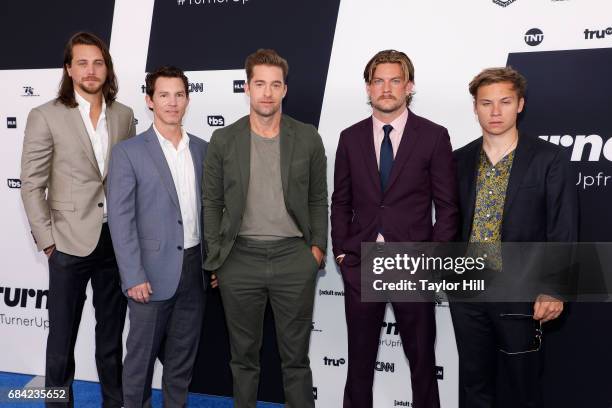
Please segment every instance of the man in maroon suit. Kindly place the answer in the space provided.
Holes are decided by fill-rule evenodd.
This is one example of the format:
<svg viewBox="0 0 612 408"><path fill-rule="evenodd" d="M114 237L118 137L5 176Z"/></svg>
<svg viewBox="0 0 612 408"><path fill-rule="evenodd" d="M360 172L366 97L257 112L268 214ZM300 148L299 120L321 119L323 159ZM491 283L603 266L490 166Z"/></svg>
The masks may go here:
<svg viewBox="0 0 612 408"><path fill-rule="evenodd" d="M445 128L412 113L409 109L414 81L414 67L405 53L393 50L378 52L368 63L364 72L367 93L373 110L372 116L344 130L341 134L336 155L331 217L333 251L341 270L345 288L345 306L348 334L348 373L344 396L344 408L372 407L372 385L380 334L386 302L361 302L360 263L360 247L362 242L438 242L451 241L457 233L458 213L456 179L449 134ZM414 408L439 408L438 388L435 373L435 311L433 302L392 302L404 350L410 364ZM435 223L432 222L432 200L435 207Z"/></svg>

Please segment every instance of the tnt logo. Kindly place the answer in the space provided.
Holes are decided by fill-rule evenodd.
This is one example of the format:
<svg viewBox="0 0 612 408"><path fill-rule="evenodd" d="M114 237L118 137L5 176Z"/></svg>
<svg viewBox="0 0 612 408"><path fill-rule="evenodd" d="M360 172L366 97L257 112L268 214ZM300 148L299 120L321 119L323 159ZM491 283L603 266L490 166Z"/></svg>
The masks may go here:
<svg viewBox="0 0 612 408"><path fill-rule="evenodd" d="M7 128L12 129L13 129L17 128L17 124L16 117L7 117Z"/></svg>
<svg viewBox="0 0 612 408"><path fill-rule="evenodd" d="M536 28L532 28L525 33L524 38L525 42L530 46L536 46L542 43L544 36L543 32L540 29Z"/></svg>
<svg viewBox="0 0 612 408"><path fill-rule="evenodd" d="M323 359L324 365L329 366L335 366L337 367L341 365L344 365L346 362L344 358L337 359L327 358L329 357L324 357Z"/></svg>
<svg viewBox="0 0 612 408"><path fill-rule="evenodd" d="M399 329L396 322L383 322L381 327L385 328L384 332L388 335L399 335Z"/></svg>
<svg viewBox="0 0 612 408"><path fill-rule="evenodd" d="M435 366L435 370L436 378L439 380L443 380L444 376L444 368L440 366Z"/></svg>
<svg viewBox="0 0 612 408"><path fill-rule="evenodd" d="M375 366L375 370L377 371L384 372L389 372L393 373L394 371L394 363L383 362L377 361Z"/></svg>
<svg viewBox="0 0 612 408"><path fill-rule="evenodd" d="M219 115L215 115L213 116L208 116L207 118L207 122L209 126L224 126L225 124L224 117Z"/></svg>
<svg viewBox="0 0 612 408"><path fill-rule="evenodd" d="M493 4L494 3L502 7L506 7L511 4L515 2L517 0L493 0Z"/></svg>
<svg viewBox="0 0 612 408"><path fill-rule="evenodd" d="M243 80L234 80L233 83L233 92L236 93L244 93L245 91L244 89L245 85L245 81Z"/></svg>
<svg viewBox="0 0 612 408"><path fill-rule="evenodd" d="M21 187L21 183L20 179L7 179L7 182L8 188L15 189L20 189Z"/></svg>

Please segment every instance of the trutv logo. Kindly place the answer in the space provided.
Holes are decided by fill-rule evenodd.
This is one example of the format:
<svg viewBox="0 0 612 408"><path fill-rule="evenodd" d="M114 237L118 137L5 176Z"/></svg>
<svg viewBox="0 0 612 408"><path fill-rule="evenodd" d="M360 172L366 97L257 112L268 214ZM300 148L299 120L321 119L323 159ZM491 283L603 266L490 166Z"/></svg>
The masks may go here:
<svg viewBox="0 0 612 408"><path fill-rule="evenodd" d="M571 161L575 162L584 161L585 159L585 153L589 153L586 157L586 161L595 162L600 161L602 156L609 161L612 161L612 138L608 138L605 142L603 138L596 134L589 135L578 135L574 136L568 135L543 135L538 137L553 144L569 148L572 147Z"/></svg>
<svg viewBox="0 0 612 408"><path fill-rule="evenodd" d="M22 288L0 287L0 295L5 305L9 307L18 307L25 308L32 307L32 303L34 308L39 309L47 308L47 304L48 290L35 289L31 288ZM42 305L44 300L44 306Z"/></svg>
<svg viewBox="0 0 612 408"><path fill-rule="evenodd" d="M335 366L337 367L346 363L346 360L343 358L336 359L332 358L329 358L325 356L323 359L323 362L325 366Z"/></svg>

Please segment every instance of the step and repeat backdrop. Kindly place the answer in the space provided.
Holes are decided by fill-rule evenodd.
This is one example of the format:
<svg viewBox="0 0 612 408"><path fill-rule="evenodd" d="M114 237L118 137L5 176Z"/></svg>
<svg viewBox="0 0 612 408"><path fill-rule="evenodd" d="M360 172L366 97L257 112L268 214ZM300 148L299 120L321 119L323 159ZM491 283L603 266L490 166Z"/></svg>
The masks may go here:
<svg viewBox="0 0 612 408"><path fill-rule="evenodd" d="M526 107L519 126L525 133L568 148L581 201L581 242L612 242L612 75L612 3L608 0L409 0L309 0L103 0L96 2L25 1L5 3L0 21L0 42L4 54L0 61L0 176L7 181L0 190L0 371L44 375L44 354L48 329L47 306L48 273L45 256L36 251L20 199L20 160L25 123L29 110L55 97L60 79L64 43L79 29L94 32L109 43L120 85L119 100L134 109L138 133L149 128L152 118L144 102L144 73L160 65L175 64L188 73L191 101L183 124L188 131L208 141L213 131L248 113L248 101L244 91L244 58L258 48L276 48L291 65L284 112L318 127L327 151L330 194L332 185L334 157L340 130L370 115L362 75L365 64L378 50L392 48L407 52L416 67L414 111L448 128L455 149L480 136L467 84L484 67L511 65L525 74L529 82ZM611 380L612 307L606 302L606 273L595 266L583 272L590 301L571 303L563 317L546 329L544 387L546 407L609 408L612 404ZM317 407L341 407L347 361L343 284L329 252L327 266L318 277L310 354ZM232 395L227 336L219 295L213 290L209 294L202 340L191 390L216 395ZM375 407L411 406L410 372L393 314L389 308L382 324L374 387ZM458 361L448 305L440 301L436 308L437 328L436 369L443 407L457 407ZM278 402L283 401L279 361L272 318L267 316L259 399ZM94 312L89 298L83 313L76 351L76 377L97 381L94 357ZM595 262L612 255L594 246L591 256ZM158 386L162 367L158 364L154 383Z"/></svg>

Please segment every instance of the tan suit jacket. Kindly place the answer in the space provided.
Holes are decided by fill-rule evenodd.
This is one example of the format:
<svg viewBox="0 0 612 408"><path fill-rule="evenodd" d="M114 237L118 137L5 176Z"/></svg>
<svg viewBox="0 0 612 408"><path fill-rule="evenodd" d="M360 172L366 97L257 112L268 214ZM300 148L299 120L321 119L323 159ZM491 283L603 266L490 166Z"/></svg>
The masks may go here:
<svg viewBox="0 0 612 408"><path fill-rule="evenodd" d="M25 133L21 163L21 194L32 234L39 250L55 245L59 251L76 256L86 256L92 253L99 240L103 219L103 210L107 165L103 175L99 170L90 139L78 108L70 108L54 100L33 109L28 116ZM134 117L132 109L116 101L106 107L106 115L109 137L106 161L108 165L111 148L118 142L135 135Z"/></svg>

